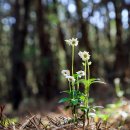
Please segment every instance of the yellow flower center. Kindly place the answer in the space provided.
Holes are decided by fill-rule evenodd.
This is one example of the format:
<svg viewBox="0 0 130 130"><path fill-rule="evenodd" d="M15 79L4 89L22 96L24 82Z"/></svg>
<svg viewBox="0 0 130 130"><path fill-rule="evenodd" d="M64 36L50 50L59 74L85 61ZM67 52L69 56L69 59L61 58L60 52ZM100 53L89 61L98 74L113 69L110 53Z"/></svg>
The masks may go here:
<svg viewBox="0 0 130 130"><path fill-rule="evenodd" d="M87 58L87 54L84 54L84 58Z"/></svg>

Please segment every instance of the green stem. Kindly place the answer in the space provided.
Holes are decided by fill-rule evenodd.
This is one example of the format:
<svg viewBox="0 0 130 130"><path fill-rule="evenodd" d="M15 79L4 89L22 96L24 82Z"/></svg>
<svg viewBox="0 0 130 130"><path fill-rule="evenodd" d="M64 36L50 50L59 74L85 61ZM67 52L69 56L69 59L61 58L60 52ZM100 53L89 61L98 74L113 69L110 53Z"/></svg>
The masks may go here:
<svg viewBox="0 0 130 130"><path fill-rule="evenodd" d="M85 130L85 126L86 116L86 112L84 110L83 115L83 130ZM85 61L84 65L85 69L84 67L85 75L85 82L87 78L86 73L87 75L87 72L86 65L87 67L87 61ZM87 87L85 83L85 90L84 92L86 99L87 97L86 98L87 94L86 96L87 92ZM88 101L85 99L84 104L86 106Z"/></svg>
<svg viewBox="0 0 130 130"><path fill-rule="evenodd" d="M85 105L86 107L88 103L86 102L88 102L87 97L87 87L89 86L85 85L85 94L86 98L85 101ZM85 66L84 64L85 68L85 81L87 78L87 61L85 61Z"/></svg>
<svg viewBox="0 0 130 130"><path fill-rule="evenodd" d="M79 90L79 85L78 76L77 79L77 90Z"/></svg>
<svg viewBox="0 0 130 130"><path fill-rule="evenodd" d="M72 77L74 73L74 46L72 46Z"/></svg>
<svg viewBox="0 0 130 130"><path fill-rule="evenodd" d="M87 69L88 73L88 83L87 88L88 86L87 93L88 99L89 97L89 86L90 88L89 83L90 75L90 71L89 64L87 67L88 71Z"/></svg>
<svg viewBox="0 0 130 130"><path fill-rule="evenodd" d="M85 81L86 79L87 75L86 77L87 72L86 68L87 62L86 60L85 63Z"/></svg>
<svg viewBox="0 0 130 130"><path fill-rule="evenodd" d="M88 80L87 85L87 109L89 105L89 99L88 101L89 97L89 91L90 85L89 84L90 74L90 70L89 65L87 60L87 71L88 75L87 80ZM88 122L87 126L89 126L89 117L88 113L89 115L89 110L88 108L87 114L87 118Z"/></svg>
<svg viewBox="0 0 130 130"><path fill-rule="evenodd" d="M74 45L72 45L72 77L74 73ZM74 99L74 89L75 91L74 87L74 83L72 83L72 85L73 97Z"/></svg>
<svg viewBox="0 0 130 130"><path fill-rule="evenodd" d="M72 77L74 74L74 45L72 45ZM73 105L72 109L72 113L74 118L74 123L76 119L75 115L76 111L76 107ZM72 98L74 99L75 98L74 95L75 88L74 87L74 83L72 83L72 95L73 93Z"/></svg>
<svg viewBox="0 0 130 130"><path fill-rule="evenodd" d="M71 85L69 81L69 87L70 93L72 90L71 89Z"/></svg>

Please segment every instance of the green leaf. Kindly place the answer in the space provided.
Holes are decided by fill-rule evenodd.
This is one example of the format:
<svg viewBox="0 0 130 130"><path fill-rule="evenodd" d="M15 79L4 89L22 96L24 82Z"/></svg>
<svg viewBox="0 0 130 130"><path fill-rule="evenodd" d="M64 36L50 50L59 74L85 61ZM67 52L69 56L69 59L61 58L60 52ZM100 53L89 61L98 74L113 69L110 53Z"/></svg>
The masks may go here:
<svg viewBox="0 0 130 130"><path fill-rule="evenodd" d="M103 114L98 114L98 117L102 119L103 121L107 121L110 116L111 115Z"/></svg>
<svg viewBox="0 0 130 130"><path fill-rule="evenodd" d="M91 112L90 114L89 112L89 116L92 117L96 117L96 114Z"/></svg>
<svg viewBox="0 0 130 130"><path fill-rule="evenodd" d="M74 105L77 105L78 103L78 99L71 99L71 103Z"/></svg>
<svg viewBox="0 0 130 130"><path fill-rule="evenodd" d="M86 106L82 106L80 107L81 111L83 111L87 113L90 108L84 107Z"/></svg>
<svg viewBox="0 0 130 130"><path fill-rule="evenodd" d="M94 110L96 108L105 108L102 106L93 106Z"/></svg>
<svg viewBox="0 0 130 130"><path fill-rule="evenodd" d="M59 92L62 93L68 93L69 95L70 91L71 90L66 90L64 91Z"/></svg>
<svg viewBox="0 0 130 130"><path fill-rule="evenodd" d="M88 84L88 80L82 79L81 80L80 78L79 83L83 83L84 85Z"/></svg>
<svg viewBox="0 0 130 130"><path fill-rule="evenodd" d="M74 78L77 79L78 75L79 74L73 74Z"/></svg>
<svg viewBox="0 0 130 130"><path fill-rule="evenodd" d="M97 111L93 108L90 109L94 112L95 112Z"/></svg>
<svg viewBox="0 0 130 130"><path fill-rule="evenodd" d="M89 80L90 84L97 83L101 83L106 84L106 83L102 81L98 78L92 78Z"/></svg>
<svg viewBox="0 0 130 130"><path fill-rule="evenodd" d="M63 103L69 101L71 99L66 97L61 99L60 98L59 103Z"/></svg>
<svg viewBox="0 0 130 130"><path fill-rule="evenodd" d="M85 100L85 96L81 95L80 98L83 102Z"/></svg>

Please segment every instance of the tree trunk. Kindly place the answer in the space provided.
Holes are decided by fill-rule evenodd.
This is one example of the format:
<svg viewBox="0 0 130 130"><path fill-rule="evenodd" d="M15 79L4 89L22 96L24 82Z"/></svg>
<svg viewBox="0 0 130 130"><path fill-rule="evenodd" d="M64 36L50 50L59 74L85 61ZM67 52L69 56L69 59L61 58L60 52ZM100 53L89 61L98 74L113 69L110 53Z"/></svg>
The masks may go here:
<svg viewBox="0 0 130 130"><path fill-rule="evenodd" d="M82 47L85 47L88 52L89 50L90 54L92 52L90 44L88 37L88 24L86 20L85 22L82 16L82 1L78 0L75 0L77 8L77 12L79 20L80 28L82 35L81 43Z"/></svg>
<svg viewBox="0 0 130 130"><path fill-rule="evenodd" d="M67 68L68 69L70 70L71 68L70 64L71 62L70 58L71 59L70 55L68 55L67 51L68 53L65 41L65 37L62 29L61 23L58 17L58 13L57 6L58 5L57 0L53 0L54 6L53 11L54 9L54 13L56 14L58 20L57 27L58 32L59 40L61 46L65 52L65 56L66 60Z"/></svg>
<svg viewBox="0 0 130 130"><path fill-rule="evenodd" d="M38 33L39 43L41 54L41 68L42 66L41 70L42 70L40 78L41 78L40 85L38 87L39 92L38 95L42 97L45 97L46 100L49 100L54 98L58 93L58 87L56 82L55 77L57 77L57 75L55 75L55 69L53 61L53 54L51 48L51 44L49 40L49 36L47 32L45 30L46 23L45 14L45 8L43 4L42 6L42 2L41 0L37 0L37 6L36 10L37 16L37 29Z"/></svg>
<svg viewBox="0 0 130 130"><path fill-rule="evenodd" d="M16 22L13 26L13 42L11 54L12 66L12 93L11 93L13 100L13 108L16 109L17 109L23 97L23 88L25 88L27 87L26 78L26 68L23 59L23 53L25 45L25 38L27 34L27 23L28 19L29 5L29 0L25 0L21 1L22 0L18 0L15 2L14 9L14 16L16 20ZM24 13L19 10L23 9L24 11Z"/></svg>
<svg viewBox="0 0 130 130"><path fill-rule="evenodd" d="M124 49L122 42L123 44L122 33L122 29L121 16L122 6L122 2L117 1L113 0L112 0L113 4L114 4L116 16L115 20L116 24L116 44L115 48L116 54L115 53L116 57L114 65L115 76L121 76L122 74L123 69L124 69L122 65L122 64L124 60L124 51L123 47Z"/></svg>
<svg viewBox="0 0 130 130"><path fill-rule="evenodd" d="M108 20L107 23L107 29L106 27L107 31L106 29L106 35L110 44L112 44L111 41L112 43L111 36L111 24L110 26L111 20L109 16L109 10L107 5L107 1L105 5L107 12L107 16L106 16Z"/></svg>

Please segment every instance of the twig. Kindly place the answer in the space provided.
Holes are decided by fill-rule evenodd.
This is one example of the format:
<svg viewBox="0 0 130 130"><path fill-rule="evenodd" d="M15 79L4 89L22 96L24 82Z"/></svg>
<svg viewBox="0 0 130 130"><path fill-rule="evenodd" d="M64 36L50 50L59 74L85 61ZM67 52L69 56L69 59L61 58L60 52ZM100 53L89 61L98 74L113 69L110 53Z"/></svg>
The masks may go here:
<svg viewBox="0 0 130 130"><path fill-rule="evenodd" d="M20 130L23 130L26 126L35 116L35 115L31 117L20 127Z"/></svg>
<svg viewBox="0 0 130 130"><path fill-rule="evenodd" d="M64 128L69 127L76 126L73 124L66 124L68 125L61 126L57 128L51 129L54 130L60 130Z"/></svg>

